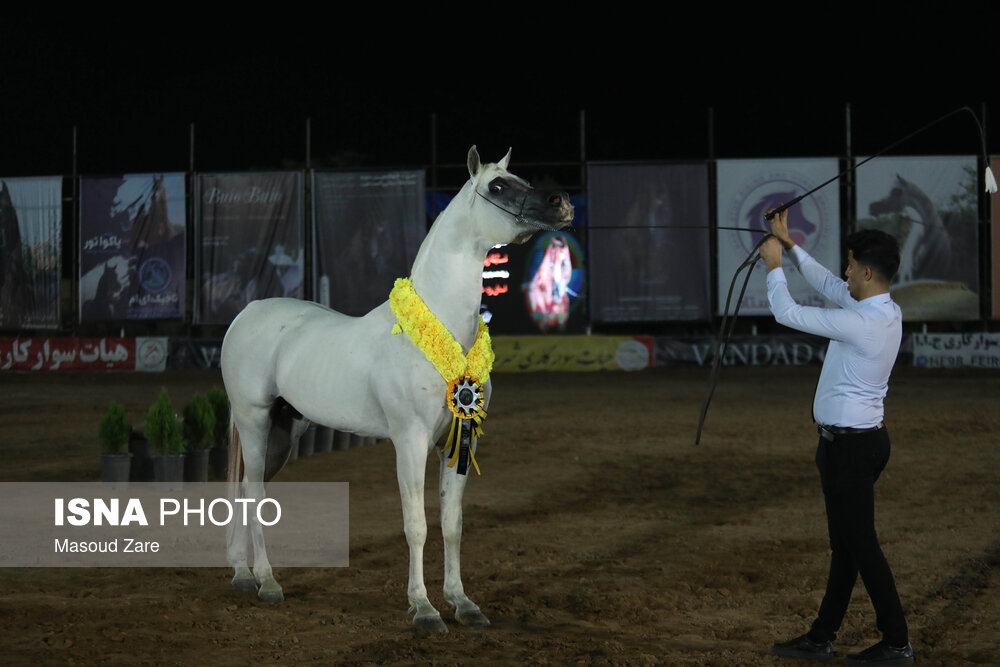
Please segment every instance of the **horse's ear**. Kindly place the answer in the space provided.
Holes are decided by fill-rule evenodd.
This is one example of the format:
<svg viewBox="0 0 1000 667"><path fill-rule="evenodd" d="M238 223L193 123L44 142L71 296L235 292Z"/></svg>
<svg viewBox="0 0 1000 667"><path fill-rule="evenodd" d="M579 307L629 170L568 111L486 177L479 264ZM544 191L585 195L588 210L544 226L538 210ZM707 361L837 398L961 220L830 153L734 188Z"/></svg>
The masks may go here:
<svg viewBox="0 0 1000 667"><path fill-rule="evenodd" d="M480 168L481 164L479 155L476 147L474 144L468 152L467 163L470 176L474 179Z"/></svg>
<svg viewBox="0 0 1000 667"><path fill-rule="evenodd" d="M509 147L508 152L503 159L502 159L497 163L502 169L506 170L508 166L511 157L512 147Z"/></svg>

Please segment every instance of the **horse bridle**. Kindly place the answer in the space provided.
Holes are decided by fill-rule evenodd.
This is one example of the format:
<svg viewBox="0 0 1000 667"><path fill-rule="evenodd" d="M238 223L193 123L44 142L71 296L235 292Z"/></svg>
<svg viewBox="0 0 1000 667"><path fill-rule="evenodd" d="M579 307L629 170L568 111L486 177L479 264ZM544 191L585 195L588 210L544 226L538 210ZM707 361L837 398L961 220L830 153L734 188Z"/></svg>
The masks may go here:
<svg viewBox="0 0 1000 667"><path fill-rule="evenodd" d="M521 224L525 224L527 222L523 214L524 207L526 202L527 195L523 196L521 204L520 211L516 213L495 202L481 193L478 189L474 189L475 193L486 201L513 217L515 221Z"/></svg>

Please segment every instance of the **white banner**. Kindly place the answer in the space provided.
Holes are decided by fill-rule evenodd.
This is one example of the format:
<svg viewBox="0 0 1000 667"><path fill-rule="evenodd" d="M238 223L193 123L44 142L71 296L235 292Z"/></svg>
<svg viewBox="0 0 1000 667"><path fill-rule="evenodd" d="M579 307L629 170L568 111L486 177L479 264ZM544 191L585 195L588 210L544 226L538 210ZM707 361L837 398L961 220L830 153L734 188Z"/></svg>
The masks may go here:
<svg viewBox="0 0 1000 667"><path fill-rule="evenodd" d="M931 334L922 334L914 333L913 338L913 365L925 367L972 367L1000 369L1000 333Z"/></svg>
<svg viewBox="0 0 1000 667"><path fill-rule="evenodd" d="M737 227L758 230L754 232L719 229L718 235L718 314L723 312L735 272L748 257L752 248L770 228L763 216L764 212L811 190L839 173L838 162L835 158L816 159L720 160L717 169L717 213L719 227ZM831 183L790 208L788 218L789 231L794 241L835 274L841 275L839 190L836 183ZM769 315L763 265L758 265L747 287L740 311L741 315ZM829 302L809 286L790 260L782 263L792 297L802 306L830 306ZM731 311L734 307L744 276L743 272L733 292Z"/></svg>
<svg viewBox="0 0 1000 667"><path fill-rule="evenodd" d="M934 157L879 158L857 170L857 204L856 217L859 229L876 228L894 235L900 244L901 264L891 288L892 297L900 306L905 320L976 320L979 316L978 182L976 157L972 156L940 156Z"/></svg>

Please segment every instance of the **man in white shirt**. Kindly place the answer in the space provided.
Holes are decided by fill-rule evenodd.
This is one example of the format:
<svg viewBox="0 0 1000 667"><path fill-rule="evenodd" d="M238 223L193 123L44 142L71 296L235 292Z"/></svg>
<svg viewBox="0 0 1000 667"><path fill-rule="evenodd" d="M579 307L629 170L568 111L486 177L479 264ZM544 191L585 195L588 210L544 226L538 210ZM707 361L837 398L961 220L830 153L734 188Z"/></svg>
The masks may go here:
<svg viewBox="0 0 1000 667"><path fill-rule="evenodd" d="M901 311L889 295L889 284L899 265L899 246L893 237L876 229L856 232L847 238L848 258L845 282L832 274L792 241L787 231L787 211L772 217L772 236L759 249L767 268L767 285L770 308L779 324L830 339L814 398L813 413L820 435L816 456L825 501L832 558L826 591L816 619L807 634L772 646L773 654L828 662L834 658L833 644L843 619L859 572L876 612L876 624L884 639L865 651L847 656L848 665L908 665L914 662L905 618L890 568L881 549L874 526L874 484L889 459L890 447L888 432L883 422L883 402L901 341ZM784 247L808 283L840 308L803 307L792 300L781 264Z"/></svg>

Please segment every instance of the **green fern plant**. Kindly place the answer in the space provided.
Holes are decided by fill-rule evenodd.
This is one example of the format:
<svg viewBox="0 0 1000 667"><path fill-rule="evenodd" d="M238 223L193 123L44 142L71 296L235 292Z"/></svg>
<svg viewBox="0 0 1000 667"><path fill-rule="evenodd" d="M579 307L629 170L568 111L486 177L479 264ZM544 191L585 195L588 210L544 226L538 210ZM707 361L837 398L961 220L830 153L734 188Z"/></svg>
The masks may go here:
<svg viewBox="0 0 1000 667"><path fill-rule="evenodd" d="M171 455L185 453L185 444L180 424L174 411L166 388L162 388L159 396L146 413L145 420L145 437L161 455Z"/></svg>
<svg viewBox="0 0 1000 667"><path fill-rule="evenodd" d="M196 393L185 407L183 411L183 435L189 447L196 449L204 449L212 446L215 435L216 416L212 404L206 396Z"/></svg>
<svg viewBox="0 0 1000 667"><path fill-rule="evenodd" d="M207 392L207 399L211 404L214 412L215 420L213 435L213 442L218 445L225 445L227 442L230 410L230 406L227 394L222 388L214 387Z"/></svg>
<svg viewBox="0 0 1000 667"><path fill-rule="evenodd" d="M112 400L107 411L100 420L98 429L103 453L120 454L126 452L132 428L122 404Z"/></svg>

